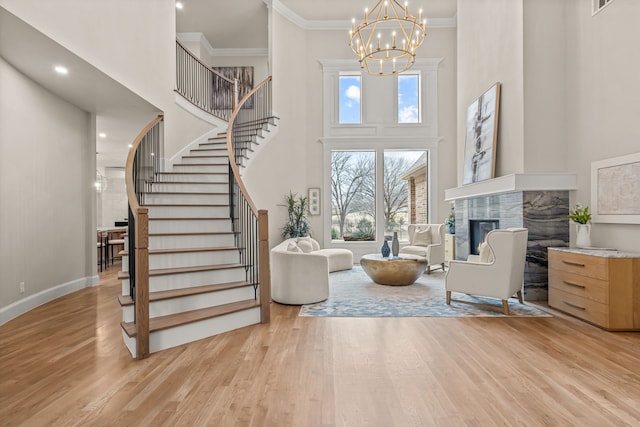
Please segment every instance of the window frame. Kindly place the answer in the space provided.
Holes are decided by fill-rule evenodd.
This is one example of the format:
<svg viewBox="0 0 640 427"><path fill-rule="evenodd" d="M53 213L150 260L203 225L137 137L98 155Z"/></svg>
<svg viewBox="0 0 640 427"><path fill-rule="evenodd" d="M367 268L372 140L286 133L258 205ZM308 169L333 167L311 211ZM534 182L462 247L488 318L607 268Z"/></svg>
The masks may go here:
<svg viewBox="0 0 640 427"><path fill-rule="evenodd" d="M423 101L422 78L422 74L420 71L412 70L395 76L395 121L397 125L402 126L418 126L422 124L423 118ZM417 76L418 80L418 122L400 122L399 118L400 110L400 98L399 100L400 92L399 88L400 82L400 78L408 76Z"/></svg>
<svg viewBox="0 0 640 427"><path fill-rule="evenodd" d="M363 121L363 79L362 72L347 71L343 71L338 73L337 95L336 99L337 103L337 124L340 126L357 126L362 125ZM359 121L355 123L343 123L340 121L341 111L340 104L341 106L341 98L342 94L340 86L340 79L343 77L358 77L360 82L359 117Z"/></svg>

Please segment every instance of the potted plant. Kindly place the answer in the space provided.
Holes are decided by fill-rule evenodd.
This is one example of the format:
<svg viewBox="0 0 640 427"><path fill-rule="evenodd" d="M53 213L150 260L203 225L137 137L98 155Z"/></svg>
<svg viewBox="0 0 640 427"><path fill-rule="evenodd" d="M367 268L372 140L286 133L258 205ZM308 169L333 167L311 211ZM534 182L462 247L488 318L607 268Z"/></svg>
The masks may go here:
<svg viewBox="0 0 640 427"><path fill-rule="evenodd" d="M448 233L451 234L455 234L455 221L454 208L452 207L449 215L445 223L448 229Z"/></svg>
<svg viewBox="0 0 640 427"><path fill-rule="evenodd" d="M576 240L576 247L583 248L591 247L590 232L592 216L587 205L583 207L580 203L577 203L574 209L569 210L568 218L572 221L576 223L576 229L577 233Z"/></svg>
<svg viewBox="0 0 640 427"><path fill-rule="evenodd" d="M291 238L303 237L308 235L309 227L309 223L307 218L308 208L308 198L296 194L290 191L290 192L286 199L286 204L280 206L287 207L288 213L288 221L282 229L282 236L284 239Z"/></svg>

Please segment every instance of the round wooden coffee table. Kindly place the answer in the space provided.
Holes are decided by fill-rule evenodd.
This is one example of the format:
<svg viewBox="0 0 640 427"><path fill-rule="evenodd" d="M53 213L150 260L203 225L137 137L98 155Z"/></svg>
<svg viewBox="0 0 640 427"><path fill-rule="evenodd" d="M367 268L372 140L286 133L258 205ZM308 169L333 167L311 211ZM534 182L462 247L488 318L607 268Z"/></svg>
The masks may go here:
<svg viewBox="0 0 640 427"><path fill-rule="evenodd" d="M427 258L404 254L399 257L391 257L385 258L378 254L366 254L360 260L360 264L365 272L375 283L383 285L400 286L404 286L412 284L423 274L428 265Z"/></svg>

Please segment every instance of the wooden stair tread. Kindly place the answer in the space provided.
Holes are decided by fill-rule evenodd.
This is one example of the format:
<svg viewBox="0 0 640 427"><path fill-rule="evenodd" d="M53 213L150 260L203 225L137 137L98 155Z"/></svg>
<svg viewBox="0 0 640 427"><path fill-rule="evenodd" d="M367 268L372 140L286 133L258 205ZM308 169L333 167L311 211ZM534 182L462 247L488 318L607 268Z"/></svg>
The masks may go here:
<svg viewBox="0 0 640 427"><path fill-rule="evenodd" d="M258 301L251 299L222 305L175 314L153 318L149 319L149 333L203 320L253 308L260 306ZM121 326L130 338L136 336L135 324L131 322L121 322Z"/></svg>
<svg viewBox="0 0 640 427"><path fill-rule="evenodd" d="M167 236L188 236L211 235L232 235L236 233L229 231L222 231L220 232L187 232L165 233L149 233L149 236L154 236L158 237Z"/></svg>
<svg viewBox="0 0 640 427"><path fill-rule="evenodd" d="M160 269L149 270L149 277L161 276L166 275L185 273L230 269L244 268L244 266L240 264L221 264L217 265L212 265L189 267L172 268ZM129 279L129 272L119 271L118 274L118 280L122 280Z"/></svg>
<svg viewBox="0 0 640 427"><path fill-rule="evenodd" d="M216 164L210 163L192 163L194 164L186 163L187 164L182 163L178 163L173 165L175 167L183 167L187 166L191 167L196 166L227 166L227 164L225 163ZM224 156L227 157L229 156Z"/></svg>
<svg viewBox="0 0 640 427"><path fill-rule="evenodd" d="M225 154L226 155L188 155L182 156L183 159L188 158L199 158L197 159L204 158L226 158L229 156Z"/></svg>
<svg viewBox="0 0 640 427"><path fill-rule="evenodd" d="M171 175L191 175L189 174L198 175L228 175L228 172L211 172L189 171L172 171L170 172L160 172L159 175L164 175L162 174Z"/></svg>
<svg viewBox="0 0 640 427"><path fill-rule="evenodd" d="M151 302L183 297L225 290L245 287L255 285L252 283L243 281L241 282L235 282L221 283L176 289L154 292L149 292L149 301ZM133 299L128 295L119 295L118 299L121 306L129 306L134 304Z"/></svg>
<svg viewBox="0 0 640 427"><path fill-rule="evenodd" d="M161 217L157 218L153 217L150 217L148 221L167 220L181 221L188 220L186 221L205 220L211 220L215 221L224 220L232 220L228 217L197 217L185 218L165 217ZM200 206L198 205L191 205L194 206Z"/></svg>
<svg viewBox="0 0 640 427"><path fill-rule="evenodd" d="M151 184L195 184L199 185L203 184L210 185L219 185L228 184L224 182L197 181L155 181Z"/></svg>
<svg viewBox="0 0 640 427"><path fill-rule="evenodd" d="M205 252L217 252L222 251L239 250L234 246L227 246L225 247L214 247L192 248L186 248L164 249L149 249L148 251L149 255L156 254L188 253ZM122 255L128 256L128 250L123 250L118 253Z"/></svg>
<svg viewBox="0 0 640 427"><path fill-rule="evenodd" d="M227 195L230 193L226 192L186 192L188 193L182 192L148 192L143 194L148 195Z"/></svg>
<svg viewBox="0 0 640 427"><path fill-rule="evenodd" d="M227 207L230 205L226 204L174 204L176 203L168 204L159 204L155 203L151 204L148 203L143 205L143 207L155 207L165 206L184 207L186 206L191 207L195 206L212 207ZM181 193L184 194L198 194L196 193Z"/></svg>

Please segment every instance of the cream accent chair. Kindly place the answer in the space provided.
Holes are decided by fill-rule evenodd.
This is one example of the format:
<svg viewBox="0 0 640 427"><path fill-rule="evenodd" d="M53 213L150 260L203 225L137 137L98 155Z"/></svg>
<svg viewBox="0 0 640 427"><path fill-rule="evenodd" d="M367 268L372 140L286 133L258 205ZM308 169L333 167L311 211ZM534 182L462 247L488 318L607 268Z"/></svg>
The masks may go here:
<svg viewBox="0 0 640 427"><path fill-rule="evenodd" d="M409 254L427 258L428 263L427 272L429 275L432 266L440 266L444 272L445 260L444 240L445 230L444 224L408 224L409 245L400 248L399 255L404 254ZM416 231L423 231L429 228L431 236L431 243L427 245L421 245L415 244L415 237Z"/></svg>
<svg viewBox="0 0 640 427"><path fill-rule="evenodd" d="M476 305L493 309L500 309L496 306L452 299L451 293L456 292L494 298L502 300L502 310L507 316L509 312L508 299L517 294L518 300L522 303L522 292L527 244L528 230L524 228L511 228L507 229L498 229L490 231L487 236L488 248L494 253L492 262L468 261L450 261L448 270L445 276L446 300L448 306L452 301ZM473 261L479 258L469 256Z"/></svg>

